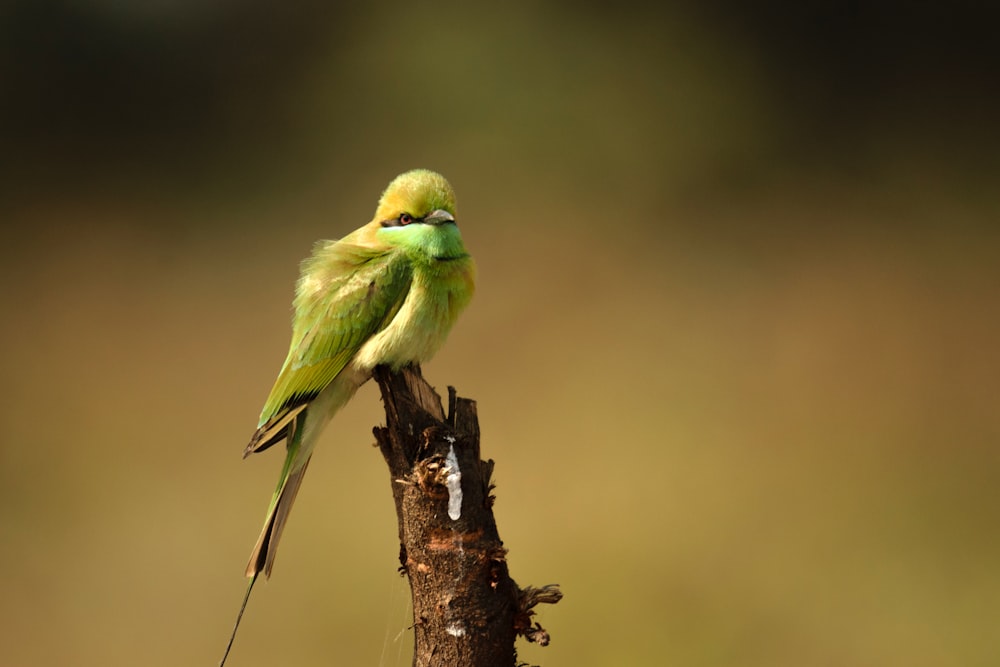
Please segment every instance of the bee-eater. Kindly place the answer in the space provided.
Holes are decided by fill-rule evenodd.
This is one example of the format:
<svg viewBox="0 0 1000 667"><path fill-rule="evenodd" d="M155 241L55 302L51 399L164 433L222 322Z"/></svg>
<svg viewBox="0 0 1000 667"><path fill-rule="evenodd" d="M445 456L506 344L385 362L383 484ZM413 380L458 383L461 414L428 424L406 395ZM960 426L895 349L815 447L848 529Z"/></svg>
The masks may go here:
<svg viewBox="0 0 1000 667"><path fill-rule="evenodd" d="M320 241L302 265L295 292L292 336L288 354L261 412L258 426L244 452L244 458L284 440L288 452L261 531L245 571L250 580L243 607L260 572L270 577L277 545L317 441L326 424L370 376L377 365L400 366L428 361L443 343L456 318L473 296L476 266L465 249L455 219L455 195L449 183L436 172L419 169L397 176L382 193L372 221L337 241Z"/></svg>

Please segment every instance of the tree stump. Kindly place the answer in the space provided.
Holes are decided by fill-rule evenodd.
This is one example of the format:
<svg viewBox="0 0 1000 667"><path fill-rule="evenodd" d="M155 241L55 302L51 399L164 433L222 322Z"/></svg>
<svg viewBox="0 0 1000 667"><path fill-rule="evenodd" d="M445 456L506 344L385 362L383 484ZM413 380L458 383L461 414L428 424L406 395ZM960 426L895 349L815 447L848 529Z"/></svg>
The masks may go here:
<svg viewBox="0 0 1000 667"><path fill-rule="evenodd" d="M509 576L505 550L499 537L493 513L492 460L481 461L476 402L456 395L454 388L449 387L448 414L444 413L439 396L422 376L419 367L411 366L396 372L380 366L373 373L381 391L386 413L386 426L373 429L377 443L388 465L399 526L401 572L407 575L411 588L415 637L414 667L516 667L515 638L519 635L542 645L548 644L549 635L531 619L536 604L558 602L562 595L557 586L520 589Z"/></svg>

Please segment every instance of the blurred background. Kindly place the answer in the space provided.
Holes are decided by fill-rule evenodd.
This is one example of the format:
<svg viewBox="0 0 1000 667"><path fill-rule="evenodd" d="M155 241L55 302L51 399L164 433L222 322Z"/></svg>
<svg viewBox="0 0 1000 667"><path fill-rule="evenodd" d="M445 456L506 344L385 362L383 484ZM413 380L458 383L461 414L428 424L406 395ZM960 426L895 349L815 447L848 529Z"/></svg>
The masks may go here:
<svg viewBox="0 0 1000 667"><path fill-rule="evenodd" d="M970 666L1000 664L1000 298L1000 160L997 13L984 3L667 3L662 6L517 0L488 7L464 3L14 1L0 7L0 218L3 222L0 480L0 662L6 665L216 665L245 587L242 572L280 468L280 452L239 459L287 348L292 290L298 263L316 239L340 237L369 219L382 188L399 172L419 165L444 172L458 191L460 228L481 269L478 296L424 375L479 401L484 455L496 459L497 517L514 578L523 585L561 584L566 599L538 617L554 638L547 649L520 644L521 660L541 665ZM289 524L272 579L253 594L230 665L409 665L409 589L396 573L396 524L387 475L370 430L383 419L376 386L367 386L325 434Z"/></svg>

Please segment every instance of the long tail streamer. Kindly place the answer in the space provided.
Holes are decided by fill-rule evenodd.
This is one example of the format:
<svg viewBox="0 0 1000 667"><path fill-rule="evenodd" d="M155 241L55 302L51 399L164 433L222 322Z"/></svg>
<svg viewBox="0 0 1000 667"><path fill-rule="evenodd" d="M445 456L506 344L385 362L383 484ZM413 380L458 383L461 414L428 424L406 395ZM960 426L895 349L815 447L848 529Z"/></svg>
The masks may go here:
<svg viewBox="0 0 1000 667"><path fill-rule="evenodd" d="M259 575L259 573L252 575L240 608L238 616L235 623L224 654L218 666L223 667L230 652L239 626L250 596L253 587Z"/></svg>

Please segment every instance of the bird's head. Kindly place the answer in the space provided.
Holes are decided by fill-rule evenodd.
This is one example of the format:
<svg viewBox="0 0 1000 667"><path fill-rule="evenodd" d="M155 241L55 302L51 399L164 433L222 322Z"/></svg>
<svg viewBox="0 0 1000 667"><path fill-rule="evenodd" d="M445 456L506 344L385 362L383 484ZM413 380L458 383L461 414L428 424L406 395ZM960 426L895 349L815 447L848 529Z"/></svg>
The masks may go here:
<svg viewBox="0 0 1000 667"><path fill-rule="evenodd" d="M428 170L418 169L403 173L392 181L381 196L371 227L376 227L376 238L385 243L426 253L440 259L452 258L466 255L455 220L455 197L454 192L447 180L439 174Z"/></svg>

